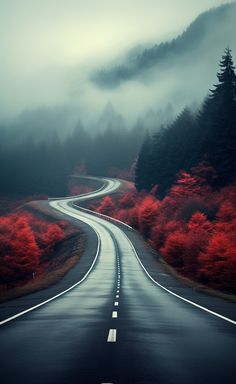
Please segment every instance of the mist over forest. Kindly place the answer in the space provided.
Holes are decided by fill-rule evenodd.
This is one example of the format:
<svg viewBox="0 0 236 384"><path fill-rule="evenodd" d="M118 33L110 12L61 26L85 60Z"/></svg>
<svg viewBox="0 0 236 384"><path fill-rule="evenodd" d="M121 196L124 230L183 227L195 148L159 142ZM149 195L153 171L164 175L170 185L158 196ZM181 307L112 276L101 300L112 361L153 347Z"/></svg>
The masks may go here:
<svg viewBox="0 0 236 384"><path fill-rule="evenodd" d="M73 49L80 55L61 65L61 51L57 59L50 55L46 40L41 41L37 33L42 33L45 21L37 8L36 39L17 41L17 35L14 29L19 23L19 31L23 37L26 32L21 25L28 12L35 16L30 6L13 18L9 11L9 24L13 28L12 37L6 26L6 18L2 24L2 33L3 47L5 46L6 56L0 76L2 87L0 98L0 124L23 130L30 131L30 126L35 136L38 129L51 132L53 126L61 137L73 129L77 120L81 120L88 130L96 130L100 117L110 102L129 129L138 119L149 120L151 110L156 126L166 122L159 121L159 109L165 110L170 103L176 116L186 105L200 105L214 79L214 69L225 47L229 46L236 51L235 28L236 6L234 2L207 10L208 6L220 5L220 1L209 1L203 7L199 1L199 8L207 9L202 13L195 9L196 18L189 16L183 27L178 27L178 14L175 21L170 18L170 9L165 11L166 22L165 26L166 36L152 34L152 38L143 37L145 31L136 31L137 37L125 45L120 45L112 49L111 59L103 50L99 51L99 47L94 48L94 59L85 58L82 62L80 57L92 38L96 42L95 35L82 39L83 45L73 42ZM162 23L160 11L157 4L156 17L156 29ZM14 46L13 36L16 40L15 44L19 43L17 50ZM58 30L58 38L63 44L63 40ZM56 43L50 40L50 49ZM28 54L25 58L23 54L25 49ZM37 57L42 50L44 55ZM58 14L63 10L58 7ZM10 35L7 41L7 31ZM34 50L30 48L34 43ZM48 11L50 16L50 6Z"/></svg>
<svg viewBox="0 0 236 384"><path fill-rule="evenodd" d="M205 11L200 13L197 6L193 7L194 18L185 3L188 18L183 27L176 15L175 24L170 11L175 5L172 1L171 8L162 9L157 7L157 20L166 32L156 37L152 30L149 37L139 30L140 41L129 38L127 44L113 49L112 54L106 55L92 47L96 53L96 60L86 59L79 64L77 56L73 57L73 66L69 61L58 64L62 59L59 54L57 63L54 54L50 56L46 42L44 48L51 60L49 69L46 64L40 69L40 59L36 66L38 52L42 51L42 40L30 40L25 48L24 43L14 51L11 39L6 47L6 58L1 75L3 85L0 101L0 153L2 182L2 193L44 193L49 194L66 193L66 177L80 168L89 174L131 177L146 132L154 134L171 125L187 106L192 115L196 117L209 90L216 78L217 64L224 50L228 45L236 53L235 30L236 4L209 1L209 10L199 2L199 7ZM35 29L36 33L43 32L40 28L47 27L48 20L43 21L42 8L23 8L17 19L5 5L10 25L17 20L23 37L26 32L22 23L28 13L39 12ZM9 52L18 53L19 59L26 48L30 48L33 42L34 51L22 61L6 66L11 56ZM84 45L76 49L82 53L89 41L84 37ZM165 15L167 25L161 24L161 12ZM63 43L63 38L58 29L59 41ZM58 15L65 9L58 7ZM6 19L2 27L7 30ZM51 4L48 9L49 15L52 11ZM9 78L14 71L15 77ZM41 57L42 63L47 57ZM117 29L117 33L125 33ZM52 35L57 43L56 35Z"/></svg>

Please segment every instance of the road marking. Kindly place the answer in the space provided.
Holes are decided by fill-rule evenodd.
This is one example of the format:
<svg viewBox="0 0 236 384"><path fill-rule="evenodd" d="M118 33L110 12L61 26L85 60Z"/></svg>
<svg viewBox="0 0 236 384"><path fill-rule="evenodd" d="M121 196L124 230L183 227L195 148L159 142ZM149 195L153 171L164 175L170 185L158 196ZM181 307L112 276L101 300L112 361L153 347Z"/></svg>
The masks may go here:
<svg viewBox="0 0 236 384"><path fill-rule="evenodd" d="M131 241L125 233L123 232L125 236L129 242L131 246L138 261L144 271L147 275L153 282L155 284L165 291L183 301L204 311L212 315L228 322L234 325L236 325L236 321L233 320L222 315L218 313L208 309L200 305L181 296L177 294L165 287L159 283L153 278L152 277L144 266L138 255L134 246Z"/></svg>
<svg viewBox="0 0 236 384"><path fill-rule="evenodd" d="M114 306L118 306L119 304L119 302L117 300L115 303L114 301Z"/></svg>
<svg viewBox="0 0 236 384"><path fill-rule="evenodd" d="M117 293L120 293L120 290L117 290Z"/></svg>
<svg viewBox="0 0 236 384"><path fill-rule="evenodd" d="M107 342L116 342L117 334L117 330L115 329L110 329L108 335Z"/></svg>
<svg viewBox="0 0 236 384"><path fill-rule="evenodd" d="M126 238L130 244L139 263L144 271L147 275L153 282L155 284L165 291L183 301L200 309L206 312L224 320L233 324L234 325L236 325L236 321L221 315L218 313L210 310L200 305L181 296L175 293L167 288L163 286L155 280L152 277L148 272L142 263L138 256L133 244L132 243L128 236L121 230L120 230ZM130 226L116 219L112 219L108 216L101 214L95 214L98 217L107 219L112 222L121 224L127 228L131 230L133 230L134 229ZM93 215L95 213L85 208L80 209L81 211L85 211Z"/></svg>
<svg viewBox="0 0 236 384"><path fill-rule="evenodd" d="M12 316L1 321L0 322L0 326L1 326L13 320L42 306L56 299L70 291L79 285L85 280L86 280L89 275L93 269L98 258L101 246L101 240L99 235L97 231L94 229L98 239L98 242L97 249L95 257L91 266L83 278L79 281L67 289L56 295L36 305L16 314Z"/></svg>
<svg viewBox="0 0 236 384"><path fill-rule="evenodd" d="M112 314L112 318L117 318L118 316L118 315L117 311L113 311Z"/></svg>
<svg viewBox="0 0 236 384"><path fill-rule="evenodd" d="M119 295L116 295L116 298L119 298Z"/></svg>
<svg viewBox="0 0 236 384"><path fill-rule="evenodd" d="M78 196L59 198L49 198L48 200L51 207L70 216L78 219L78 210L79 210L91 213L88 209L83 208L76 206L74 202L76 200L83 200L88 197L107 194L107 193L116 189L121 185L120 181L116 181L107 179L103 179L103 186L97 190L92 193L91 192L83 194ZM36 305L18 313L10 317L0 321L0 326L28 313L56 299L65 294L79 285L86 279L92 270L97 260L100 249L100 237L97 231L93 228L98 238L98 242L97 251L95 257L91 266L83 278L79 281L67 289L52 297ZM65 200L70 203L71 202L74 206L72 214L67 204L67 210L61 205L61 201ZM101 214L97 216L105 217L106 216ZM75 217L75 210L77 216ZM120 222L117 219L116 222ZM91 179L96 179L95 177ZM54 205L57 204L57 207Z"/></svg>

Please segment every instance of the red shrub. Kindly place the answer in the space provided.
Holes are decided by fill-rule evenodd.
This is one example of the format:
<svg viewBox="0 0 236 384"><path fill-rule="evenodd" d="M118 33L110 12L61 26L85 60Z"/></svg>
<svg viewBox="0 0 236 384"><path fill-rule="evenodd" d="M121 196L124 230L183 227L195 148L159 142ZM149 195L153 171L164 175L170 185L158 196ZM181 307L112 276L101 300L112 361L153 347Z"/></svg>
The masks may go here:
<svg viewBox="0 0 236 384"><path fill-rule="evenodd" d="M63 231L58 224L52 224L40 219L29 213L22 213L12 214L5 217L0 217L0 284L4 285L12 286L16 285L20 282L24 282L32 278L33 273L40 270L40 256L47 251L51 249L60 241L65 237ZM64 224L62 221L62 227Z"/></svg>
<svg viewBox="0 0 236 384"><path fill-rule="evenodd" d="M146 196L140 203L138 207L138 223L140 231L146 236L149 236L151 228L155 223L159 208L160 208L160 202L153 197L151 196Z"/></svg>
<svg viewBox="0 0 236 384"><path fill-rule="evenodd" d="M213 168L204 162L193 169L191 174L183 171L179 174L179 178L162 201L155 198L156 189L149 194L144 192L128 193L114 203L111 198L105 198L97 209L97 211L113 216L137 229L147 237L151 245L162 254L165 260L184 274L192 278L207 284L213 288L222 289L231 292L236 292L236 202L236 184L214 191L206 184L208 180L214 180L217 176Z"/></svg>
<svg viewBox="0 0 236 384"><path fill-rule="evenodd" d="M132 207L136 204L137 197L137 193L131 192L129 192L125 194L119 199L118 204L119 208L128 209Z"/></svg>
<svg viewBox="0 0 236 384"><path fill-rule="evenodd" d="M168 235L164 245L160 250L161 254L162 253L165 258L165 260L173 266L177 268L183 268L184 264L184 260L189 251L188 248L189 248L188 243L188 236L184 233L176 231L177 232L172 233Z"/></svg>
<svg viewBox="0 0 236 384"><path fill-rule="evenodd" d="M110 196L106 196L102 201L100 206L96 209L96 212L101 213L105 215L108 215L114 217L115 213L115 205L113 201Z"/></svg>
<svg viewBox="0 0 236 384"><path fill-rule="evenodd" d="M199 273L199 278L204 282L211 285L214 288L228 291L236 293L236 247L235 232L233 241L228 235L224 233L215 233L211 238L208 246L205 251L200 254L199 259L200 264Z"/></svg>
<svg viewBox="0 0 236 384"><path fill-rule="evenodd" d="M87 193L92 191L92 188L84 186L71 186L69 189L69 195L71 196L75 196Z"/></svg>
<svg viewBox="0 0 236 384"><path fill-rule="evenodd" d="M36 242L34 234L25 217L18 217L15 215L7 217L0 217L0 277L1 283L13 283L18 280L27 280L37 268L39 263L39 258L41 253L39 247Z"/></svg>

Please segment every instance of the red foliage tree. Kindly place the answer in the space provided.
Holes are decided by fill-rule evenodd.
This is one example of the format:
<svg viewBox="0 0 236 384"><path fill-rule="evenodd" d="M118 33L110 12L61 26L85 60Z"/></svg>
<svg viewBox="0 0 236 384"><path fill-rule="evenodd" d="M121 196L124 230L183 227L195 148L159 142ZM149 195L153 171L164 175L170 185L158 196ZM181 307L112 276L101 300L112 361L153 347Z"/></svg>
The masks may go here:
<svg viewBox="0 0 236 384"><path fill-rule="evenodd" d="M41 253L39 247L36 242L34 234L25 217L17 217L15 214L8 217L0 217L0 277L1 283L12 284L14 285L18 280L27 280L37 268L39 264L39 258Z"/></svg>
<svg viewBox="0 0 236 384"><path fill-rule="evenodd" d="M159 201L155 196L155 191L149 194L142 192L127 193L116 201L116 206L111 198L105 198L97 210L127 223L144 234L154 248L161 253L165 260L183 274L217 289L223 289L229 292L236 292L235 284L236 278L236 183L214 192L207 183L217 177L213 168L206 163L202 163L192 169L192 174L182 171L179 175L177 180L163 200Z"/></svg>
<svg viewBox="0 0 236 384"><path fill-rule="evenodd" d="M33 273L41 271L40 262L40 258L42 254L51 249L65 237L63 229L57 224L50 223L44 220L41 220L32 214L23 212L19 212L16 214L12 214L5 217L0 217L0 284L11 287L21 283L25 282L33 277ZM59 222L62 227L66 227L64 222Z"/></svg>
<svg viewBox="0 0 236 384"><path fill-rule="evenodd" d="M200 253L199 260L201 266L199 269L199 277L204 283L208 284L212 287L218 289L225 290L236 294L236 242L235 238L236 233L234 233L234 240L230 239L230 237L225 233L215 233L211 238L207 247L204 252Z"/></svg>
<svg viewBox="0 0 236 384"><path fill-rule="evenodd" d="M101 213L105 215L114 216L115 214L116 208L115 210L115 205L111 197L110 196L106 196L102 201L100 205L96 210L96 212Z"/></svg>
<svg viewBox="0 0 236 384"><path fill-rule="evenodd" d="M140 203L138 207L138 220L139 228L141 231L145 236L149 236L151 228L155 223L159 208L160 208L160 202L152 196L150 195L144 198Z"/></svg>
<svg viewBox="0 0 236 384"><path fill-rule="evenodd" d="M129 193L126 193L119 199L118 204L119 208L122 209L128 209L135 206L135 205L137 201L137 193L131 192L127 192Z"/></svg>

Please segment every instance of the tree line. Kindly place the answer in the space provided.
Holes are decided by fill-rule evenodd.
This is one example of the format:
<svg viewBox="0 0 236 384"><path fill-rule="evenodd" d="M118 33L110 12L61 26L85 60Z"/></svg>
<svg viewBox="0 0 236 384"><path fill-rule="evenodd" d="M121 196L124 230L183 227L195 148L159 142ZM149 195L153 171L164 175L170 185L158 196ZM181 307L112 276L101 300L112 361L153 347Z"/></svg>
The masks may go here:
<svg viewBox="0 0 236 384"><path fill-rule="evenodd" d="M130 168L134 160L137 156L144 136L144 128L142 124L137 124L131 129L123 128L119 129L111 127L98 131L95 135L88 132L79 121L72 133L62 140L55 134L39 142L34 140L33 136L30 134L26 140L21 140L21 132L8 133L5 129L0 129L0 162L1 194L18 194L29 195L36 194L59 195L67 193L68 176L74 172L79 168L83 168L83 172L97 176L111 175L115 177L119 170L126 170Z"/></svg>
<svg viewBox="0 0 236 384"><path fill-rule="evenodd" d="M194 167L203 163L215 171L208 173L208 177L207 182L214 188L219 188L232 183L236 176L236 80L235 69L232 57L231 50L227 47L220 63L220 69L217 74L218 82L210 91L201 108L197 113L193 113L190 109L186 108L182 112L171 125L161 129L158 133L151 135L147 133L139 154L136 167L135 183L138 190L144 189L150 191L154 186L158 186L157 193L160 197L164 196L178 177L178 173L182 170L190 171Z"/></svg>

